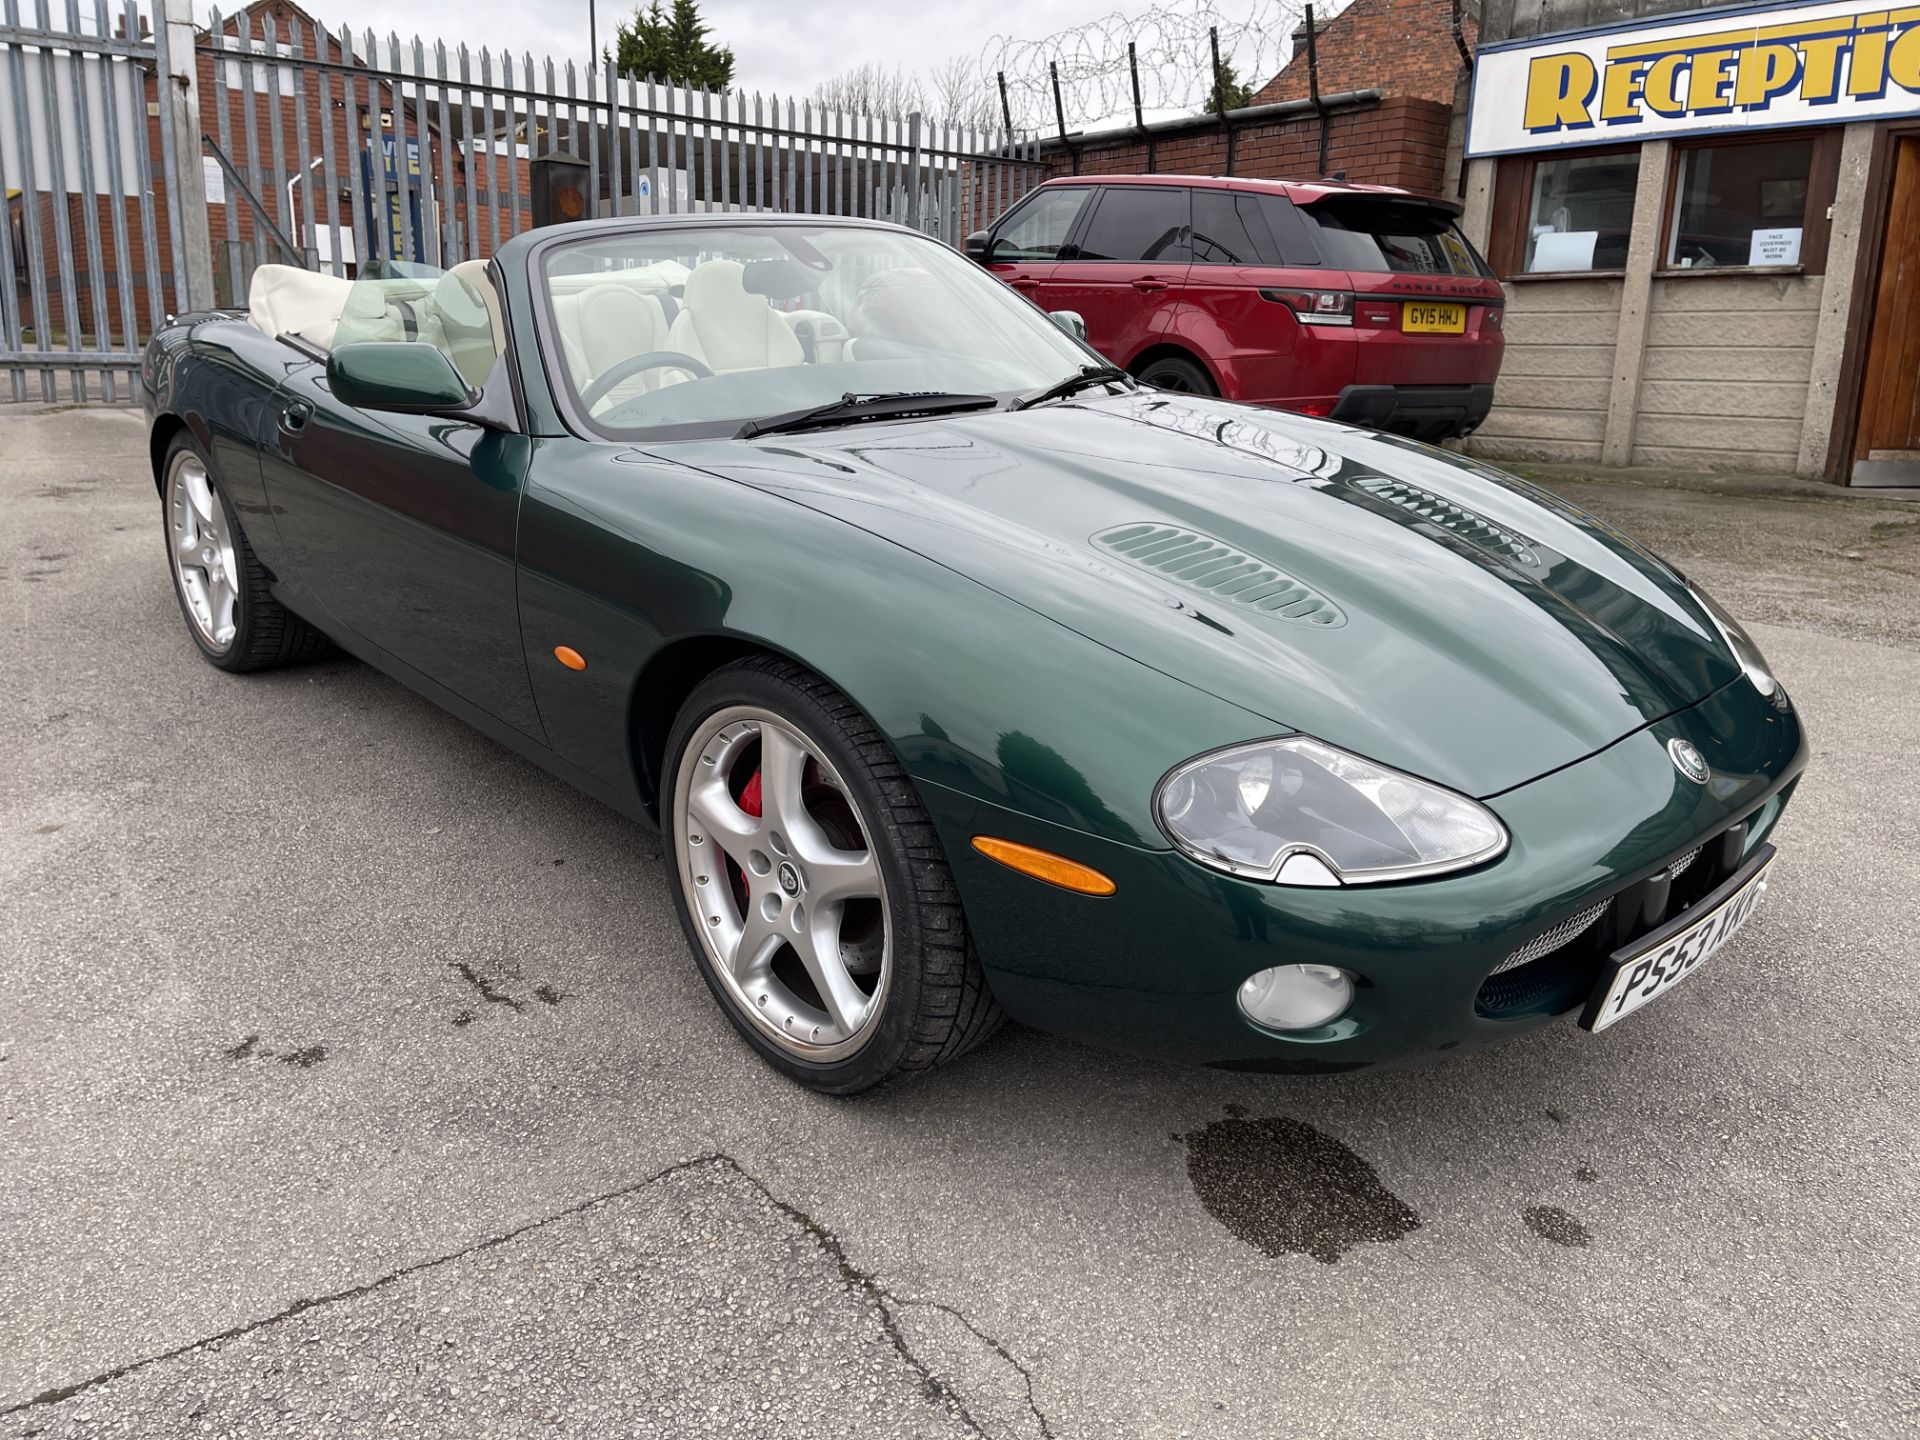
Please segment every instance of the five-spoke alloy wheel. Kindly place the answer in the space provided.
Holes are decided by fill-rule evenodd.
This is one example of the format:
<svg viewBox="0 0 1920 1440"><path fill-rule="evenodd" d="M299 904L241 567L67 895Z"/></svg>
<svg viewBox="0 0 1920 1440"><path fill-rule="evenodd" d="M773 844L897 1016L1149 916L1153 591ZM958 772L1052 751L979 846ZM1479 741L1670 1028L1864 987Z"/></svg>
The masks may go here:
<svg viewBox="0 0 1920 1440"><path fill-rule="evenodd" d="M207 467L191 448L175 450L166 479L166 517L173 573L186 617L207 650L223 655L231 649L236 635L240 597L238 565L222 499L216 494Z"/></svg>
<svg viewBox="0 0 1920 1440"><path fill-rule="evenodd" d="M891 959L884 882L855 802L832 763L793 726L759 706L731 706L704 719L689 742L676 788L675 841L682 849L687 902L699 915L706 951L738 1008L753 1019L771 1041L801 1059L826 1062L856 1051L885 999Z"/></svg>
<svg viewBox="0 0 1920 1440"><path fill-rule="evenodd" d="M228 672L259 670L318 657L329 649L327 638L281 604L272 591L270 576L255 555L230 501L204 452L187 432L175 434L161 468L162 518L174 590L191 636L205 659Z"/></svg>
<svg viewBox="0 0 1920 1440"><path fill-rule="evenodd" d="M707 981L735 1026L773 1066L817 1090L847 1094L914 1074L968 1049L996 1029L1000 1018L967 939L957 892L933 826L887 742L857 708L819 677L775 656L758 656L723 667L698 685L668 738L662 814L678 909Z"/></svg>

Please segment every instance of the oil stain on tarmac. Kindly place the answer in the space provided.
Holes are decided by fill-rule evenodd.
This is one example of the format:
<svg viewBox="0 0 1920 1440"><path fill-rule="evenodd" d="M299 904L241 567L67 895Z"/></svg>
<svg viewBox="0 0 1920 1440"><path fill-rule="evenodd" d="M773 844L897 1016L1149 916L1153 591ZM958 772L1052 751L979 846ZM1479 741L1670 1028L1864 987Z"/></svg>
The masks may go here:
<svg viewBox="0 0 1920 1440"><path fill-rule="evenodd" d="M1287 1117L1249 1118L1232 1106L1228 1117L1185 1136L1188 1176L1202 1205L1236 1237L1272 1258L1296 1252L1330 1265L1360 1242L1395 1242L1421 1225L1414 1211L1382 1185L1372 1165L1344 1144L1302 1122Z"/></svg>

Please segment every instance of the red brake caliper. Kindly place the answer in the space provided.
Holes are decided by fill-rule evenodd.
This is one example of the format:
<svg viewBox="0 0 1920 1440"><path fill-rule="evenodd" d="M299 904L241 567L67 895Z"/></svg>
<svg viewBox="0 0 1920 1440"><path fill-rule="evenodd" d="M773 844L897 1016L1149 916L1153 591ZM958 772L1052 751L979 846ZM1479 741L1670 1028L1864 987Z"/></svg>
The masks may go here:
<svg viewBox="0 0 1920 1440"><path fill-rule="evenodd" d="M763 812L761 782L761 773L757 768L744 788L738 803L744 813L757 818L761 817Z"/></svg>

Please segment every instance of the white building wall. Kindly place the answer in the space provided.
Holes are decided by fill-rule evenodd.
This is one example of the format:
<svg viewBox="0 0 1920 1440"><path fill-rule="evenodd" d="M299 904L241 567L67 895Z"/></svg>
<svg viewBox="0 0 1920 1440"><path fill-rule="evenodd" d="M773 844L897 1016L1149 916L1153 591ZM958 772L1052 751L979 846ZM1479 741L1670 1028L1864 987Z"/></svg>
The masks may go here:
<svg viewBox="0 0 1920 1440"><path fill-rule="evenodd" d="M1798 462L1824 277L1726 277L1653 280L1632 450L1633 464L1696 469L1729 469L1792 472Z"/></svg>
<svg viewBox="0 0 1920 1440"><path fill-rule="evenodd" d="M1605 430L1623 281L1617 277L1586 280L1517 281L1507 283L1506 350L1492 411L1471 440L1471 453L1494 459L1599 462Z"/></svg>

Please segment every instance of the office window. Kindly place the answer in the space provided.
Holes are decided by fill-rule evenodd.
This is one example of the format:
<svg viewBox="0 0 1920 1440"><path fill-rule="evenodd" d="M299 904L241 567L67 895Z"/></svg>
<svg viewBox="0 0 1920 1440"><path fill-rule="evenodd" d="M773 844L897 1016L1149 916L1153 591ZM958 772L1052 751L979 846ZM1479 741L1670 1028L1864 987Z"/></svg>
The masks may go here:
<svg viewBox="0 0 1920 1440"><path fill-rule="evenodd" d="M1527 272L1617 271L1625 267L1638 178L1639 156L1634 152L1537 160L1534 164L1522 269Z"/></svg>
<svg viewBox="0 0 1920 1440"><path fill-rule="evenodd" d="M1772 141L1692 147L1678 151L1672 226L1662 260L1666 267L1678 269L1801 265L1814 142L1809 138Z"/></svg>

